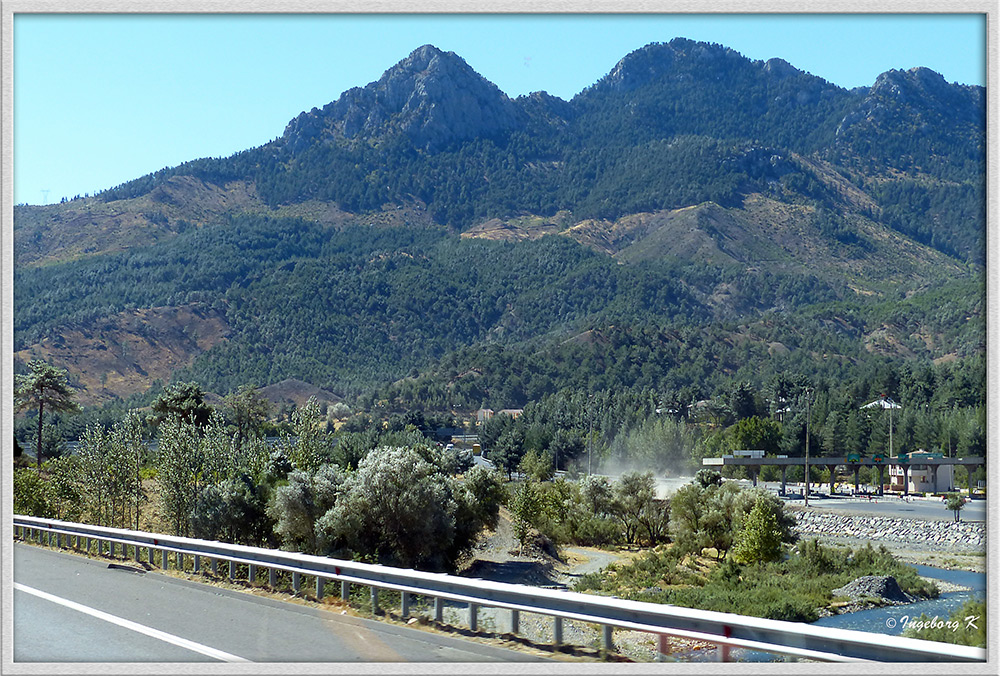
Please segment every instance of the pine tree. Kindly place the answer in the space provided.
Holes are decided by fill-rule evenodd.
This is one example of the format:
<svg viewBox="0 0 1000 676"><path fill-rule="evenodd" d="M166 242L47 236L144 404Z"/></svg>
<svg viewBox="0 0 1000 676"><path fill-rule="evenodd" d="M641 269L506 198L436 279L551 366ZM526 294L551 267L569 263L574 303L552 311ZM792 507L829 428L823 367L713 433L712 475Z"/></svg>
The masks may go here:
<svg viewBox="0 0 1000 676"><path fill-rule="evenodd" d="M38 425L36 455L37 466L41 467L42 457L42 444L43 414L46 407L55 412L72 412L79 411L80 407L73 399L73 389L68 382L67 372L40 360L31 360L28 364L29 373L15 376L15 407L20 410L38 407Z"/></svg>

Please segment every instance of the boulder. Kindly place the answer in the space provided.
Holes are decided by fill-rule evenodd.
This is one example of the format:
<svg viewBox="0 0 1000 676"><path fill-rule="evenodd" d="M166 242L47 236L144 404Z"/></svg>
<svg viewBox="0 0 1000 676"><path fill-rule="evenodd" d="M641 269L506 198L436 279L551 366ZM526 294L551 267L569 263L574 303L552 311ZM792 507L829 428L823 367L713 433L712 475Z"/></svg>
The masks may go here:
<svg viewBox="0 0 1000 676"><path fill-rule="evenodd" d="M890 576L862 576L842 587L832 590L833 595L854 599L870 597L880 598L887 603L911 603L914 599L902 591L894 577Z"/></svg>

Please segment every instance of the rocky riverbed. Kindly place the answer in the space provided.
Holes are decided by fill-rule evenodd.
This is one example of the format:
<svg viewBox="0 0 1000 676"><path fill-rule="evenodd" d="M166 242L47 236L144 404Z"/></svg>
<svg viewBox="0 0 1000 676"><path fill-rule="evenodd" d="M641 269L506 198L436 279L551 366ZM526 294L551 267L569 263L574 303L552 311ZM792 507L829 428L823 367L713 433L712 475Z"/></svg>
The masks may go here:
<svg viewBox="0 0 1000 676"><path fill-rule="evenodd" d="M870 542L875 546L884 545L899 558L909 563L980 571L985 564L985 524L978 522L961 522L896 518L872 514L841 514L789 506L798 523L796 530L801 538L816 537L826 543L858 547ZM466 564L464 575L500 581L530 584L552 588L570 588L579 576L634 557L636 553L624 551L611 552L594 548L568 547L559 552L539 541L522 549L510 529L509 515L504 513L496 530L483 539ZM647 662L657 658L656 637L644 633L615 630L614 640L619 659ZM840 594L848 598L823 614L840 614L887 604L905 603L910 600L877 593L880 589L866 587L856 580L851 589L859 594ZM522 612L517 639L529 645L546 646L553 640L553 622L551 618ZM567 620L562 628L565 644L583 647L584 654L597 652L601 644L600 627ZM510 637L510 612L484 607L477 613L480 634ZM714 652L714 644L674 639L669 640L669 650L683 660L696 659L698 654ZM468 627L468 608L457 603L446 608L444 620L455 627ZM942 593L966 588L935 580Z"/></svg>

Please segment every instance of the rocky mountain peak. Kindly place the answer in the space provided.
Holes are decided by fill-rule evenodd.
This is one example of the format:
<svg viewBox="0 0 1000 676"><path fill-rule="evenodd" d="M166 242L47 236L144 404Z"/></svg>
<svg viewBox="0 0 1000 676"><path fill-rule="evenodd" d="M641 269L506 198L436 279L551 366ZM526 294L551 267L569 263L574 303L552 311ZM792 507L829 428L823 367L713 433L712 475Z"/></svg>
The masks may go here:
<svg viewBox="0 0 1000 676"><path fill-rule="evenodd" d="M593 86L591 90L609 90L617 92L631 91L666 77L684 78L723 66L730 61L746 59L733 50L719 45L695 41L684 38L676 38L667 43L652 43L629 54L617 63L610 73Z"/></svg>
<svg viewBox="0 0 1000 676"><path fill-rule="evenodd" d="M960 121L982 125L985 113L983 88L950 83L939 73L924 67L917 67L905 71L893 69L879 75L868 94L867 103L869 107L883 106L916 108L943 120L956 121L955 115L959 116Z"/></svg>
<svg viewBox="0 0 1000 676"><path fill-rule="evenodd" d="M778 79L783 79L790 76L803 75L802 71L796 68L783 59L777 58L772 58L764 63L764 72Z"/></svg>
<svg viewBox="0 0 1000 676"><path fill-rule="evenodd" d="M320 111L314 110L293 120L284 133L295 150L323 135L351 139L357 137L376 138L402 133L416 146L430 150L440 150L456 142L477 137L493 137L517 128L525 122L519 107L494 85L479 75L461 58L453 52L445 52L431 45L424 45L384 73L380 79L362 88L351 89Z"/></svg>

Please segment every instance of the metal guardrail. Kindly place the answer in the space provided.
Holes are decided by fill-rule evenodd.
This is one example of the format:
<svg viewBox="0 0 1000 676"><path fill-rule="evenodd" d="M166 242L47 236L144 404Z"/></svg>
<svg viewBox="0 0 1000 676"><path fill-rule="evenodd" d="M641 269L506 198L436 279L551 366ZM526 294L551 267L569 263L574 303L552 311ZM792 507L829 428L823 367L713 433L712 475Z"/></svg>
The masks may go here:
<svg viewBox="0 0 1000 676"><path fill-rule="evenodd" d="M839 662L862 661L901 662L985 662L987 655L985 649L849 630L622 599L375 565L291 552L16 515L13 520L14 532L24 538L41 540L43 532L60 547L63 536L85 539L88 552L94 539L98 542L98 551L103 553L105 541L112 556L117 545L132 546L136 561L145 547L149 562L154 565L154 552L160 552L162 567L168 567L168 553L174 553L182 569L184 556L194 557L193 572L203 570L202 559L211 559L213 573L219 562L229 562L231 579L235 564L248 564L251 579L259 568L268 568L272 587L277 570L291 572L296 593L303 574L317 578L317 597L322 597L323 581L341 581L341 597L347 597L351 583L371 588L373 610L378 612L378 589L402 592L402 616L408 616L410 594L434 598L436 620L441 621L443 600L469 604L470 628L475 632L478 606L510 609L512 633L518 633L519 612L529 612L553 617L555 645L562 644L562 621L568 619L603 625L604 649L613 650L612 627L711 642L720 646L720 659L728 660L729 648L742 648L812 660Z"/></svg>

